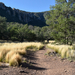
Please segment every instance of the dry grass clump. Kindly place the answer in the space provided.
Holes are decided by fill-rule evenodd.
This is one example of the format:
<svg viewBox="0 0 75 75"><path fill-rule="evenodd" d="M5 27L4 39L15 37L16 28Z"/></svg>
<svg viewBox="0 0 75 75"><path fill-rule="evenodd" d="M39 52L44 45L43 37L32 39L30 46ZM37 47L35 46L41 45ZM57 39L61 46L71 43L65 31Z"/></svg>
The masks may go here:
<svg viewBox="0 0 75 75"><path fill-rule="evenodd" d="M68 58L71 57L69 58L74 57L75 57L75 50L71 50L74 48L72 46L66 45L58 45L48 44L47 46L52 49L59 53L60 54L62 58L66 58L64 57Z"/></svg>
<svg viewBox="0 0 75 75"><path fill-rule="evenodd" d="M26 43L26 48L28 49L32 49L39 50L43 48L44 46L42 43L38 42L31 42L29 43L30 42Z"/></svg>
<svg viewBox="0 0 75 75"><path fill-rule="evenodd" d="M21 64L22 59L21 61L22 57L17 53L18 54L15 53L11 58L9 61L10 66L18 66L19 64L20 62Z"/></svg>
<svg viewBox="0 0 75 75"><path fill-rule="evenodd" d="M59 49L57 45L49 44L47 44L47 48L48 47L56 51L57 52L58 52L58 48Z"/></svg>
<svg viewBox="0 0 75 75"><path fill-rule="evenodd" d="M16 52L11 50L12 51L10 51L7 53L5 58L7 63L8 63L11 58Z"/></svg>
<svg viewBox="0 0 75 75"><path fill-rule="evenodd" d="M26 42L22 43L4 43L4 44L0 46L0 50L21 50L25 49L30 46L31 49L31 45L34 49L36 47L38 50L42 48L44 45L42 43L38 42Z"/></svg>
<svg viewBox="0 0 75 75"><path fill-rule="evenodd" d="M75 50L75 44L73 44L72 47L73 50Z"/></svg>
<svg viewBox="0 0 75 75"><path fill-rule="evenodd" d="M37 49L40 50L44 47L44 45L40 43L38 44L37 45Z"/></svg>
<svg viewBox="0 0 75 75"><path fill-rule="evenodd" d="M26 50L31 49L37 50L37 47L33 45L28 45L26 48Z"/></svg>
<svg viewBox="0 0 75 75"><path fill-rule="evenodd" d="M24 42L22 43L3 43L1 44L0 42L0 62L7 62L11 64L9 65L18 65L20 62L17 60L20 58L20 54L21 56L27 54L27 49L32 49L39 50L45 46L39 42ZM14 55L14 56L13 57L13 55ZM18 57L19 57L19 58L18 59ZM21 60L22 60L22 59L21 58Z"/></svg>
<svg viewBox="0 0 75 75"><path fill-rule="evenodd" d="M0 50L0 62L5 61L5 57L6 55L9 51L10 50Z"/></svg>
<svg viewBox="0 0 75 75"><path fill-rule="evenodd" d="M68 50L66 56L66 58L69 58L71 60L75 60L75 50Z"/></svg>
<svg viewBox="0 0 75 75"><path fill-rule="evenodd" d="M71 50L71 57L75 58L75 50Z"/></svg>
<svg viewBox="0 0 75 75"><path fill-rule="evenodd" d="M54 43L56 41L52 40L49 40L49 43Z"/></svg>
<svg viewBox="0 0 75 75"><path fill-rule="evenodd" d="M21 55L25 55L26 54L26 50L24 49L20 50L16 50L16 53L19 53Z"/></svg>
<svg viewBox="0 0 75 75"><path fill-rule="evenodd" d="M60 55L62 51L64 47L64 46L61 46L58 51L58 52Z"/></svg>
<svg viewBox="0 0 75 75"><path fill-rule="evenodd" d="M3 59L3 55L1 51L0 53L0 61L1 63Z"/></svg>
<svg viewBox="0 0 75 75"><path fill-rule="evenodd" d="M66 54L68 50L69 49L65 47L65 49L64 47L61 51L61 56L62 58L66 57Z"/></svg>
<svg viewBox="0 0 75 75"><path fill-rule="evenodd" d="M54 43L56 41L52 40L49 40L49 43ZM46 43L47 43L47 40L43 41Z"/></svg>

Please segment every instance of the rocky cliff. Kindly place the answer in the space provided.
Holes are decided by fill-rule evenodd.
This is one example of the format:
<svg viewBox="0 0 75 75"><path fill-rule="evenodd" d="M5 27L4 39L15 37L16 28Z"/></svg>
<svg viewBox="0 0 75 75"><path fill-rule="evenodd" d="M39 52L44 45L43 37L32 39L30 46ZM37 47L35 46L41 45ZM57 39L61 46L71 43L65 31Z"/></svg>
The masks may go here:
<svg viewBox="0 0 75 75"><path fill-rule="evenodd" d="M17 9L5 6L4 3L0 2L0 16L6 17L8 22L17 22L25 24L26 23L31 25L40 26L41 26L41 27L46 25L44 16L45 12L37 13L32 12L28 12Z"/></svg>

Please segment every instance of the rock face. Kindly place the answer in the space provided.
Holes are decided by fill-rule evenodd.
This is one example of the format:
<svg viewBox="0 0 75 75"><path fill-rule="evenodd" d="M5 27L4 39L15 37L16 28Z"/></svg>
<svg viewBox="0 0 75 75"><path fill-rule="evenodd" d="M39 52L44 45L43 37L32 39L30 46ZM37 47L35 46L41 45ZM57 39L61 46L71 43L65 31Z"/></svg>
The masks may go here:
<svg viewBox="0 0 75 75"><path fill-rule="evenodd" d="M43 27L42 26L46 25L44 16L45 12L38 13L28 12L17 9L13 8L13 9L10 7L6 7L1 1L0 4L0 16L6 17L8 22L15 22L24 23L25 25L25 23L33 25L39 26Z"/></svg>
<svg viewBox="0 0 75 75"><path fill-rule="evenodd" d="M0 8L4 9L5 11L5 6L1 1L0 3Z"/></svg>

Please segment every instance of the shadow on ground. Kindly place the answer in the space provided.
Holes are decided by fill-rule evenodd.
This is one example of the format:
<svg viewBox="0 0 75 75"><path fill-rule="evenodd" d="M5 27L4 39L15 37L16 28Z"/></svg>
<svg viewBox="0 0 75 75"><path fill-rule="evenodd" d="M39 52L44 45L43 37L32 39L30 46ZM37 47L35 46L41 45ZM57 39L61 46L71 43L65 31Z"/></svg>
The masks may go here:
<svg viewBox="0 0 75 75"><path fill-rule="evenodd" d="M2 70L4 68L8 68L8 66L0 66L0 70Z"/></svg>
<svg viewBox="0 0 75 75"><path fill-rule="evenodd" d="M27 50L27 54L22 57L27 58L27 60L37 60L37 58L35 56L35 51L29 50Z"/></svg>
<svg viewBox="0 0 75 75"><path fill-rule="evenodd" d="M30 69L37 70L46 70L46 68L39 67L31 65L27 63L21 63L21 67Z"/></svg>
<svg viewBox="0 0 75 75"><path fill-rule="evenodd" d="M35 62L38 58L35 56L35 51L31 51L29 50L28 54L24 56L23 57L27 59L29 62L21 63L21 65L20 63L21 67L30 69L39 70L46 70L46 68L38 67L34 65L38 63ZM33 59L34 61L34 62L32 61Z"/></svg>

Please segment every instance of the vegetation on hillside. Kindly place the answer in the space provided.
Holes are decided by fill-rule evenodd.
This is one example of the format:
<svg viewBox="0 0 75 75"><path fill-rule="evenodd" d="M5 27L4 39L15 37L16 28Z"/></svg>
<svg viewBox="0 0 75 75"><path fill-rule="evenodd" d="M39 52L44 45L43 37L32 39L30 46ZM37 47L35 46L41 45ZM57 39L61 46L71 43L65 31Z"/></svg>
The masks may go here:
<svg viewBox="0 0 75 75"><path fill-rule="evenodd" d="M6 40L19 41L21 42L26 41L42 41L46 39L46 40L50 38L52 39L52 37L50 37L50 33L51 31L49 26L45 26L41 28L41 27L29 25L27 24L23 25L25 24L21 24L14 22L6 22L6 18L5 17L1 17L0 15L0 39L2 40Z"/></svg>
<svg viewBox="0 0 75 75"><path fill-rule="evenodd" d="M7 22L15 22L25 24L36 26L42 27L46 25L44 16L43 16L45 12L40 12L36 13L28 12L17 9L13 8L15 9L13 9L10 7L5 6L3 2L2 4L3 4L5 9L2 9L0 6L0 16L5 17L7 18Z"/></svg>

